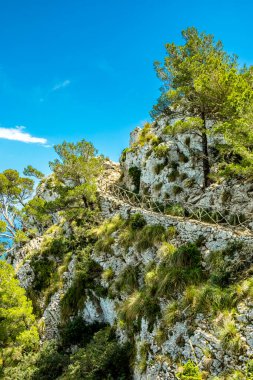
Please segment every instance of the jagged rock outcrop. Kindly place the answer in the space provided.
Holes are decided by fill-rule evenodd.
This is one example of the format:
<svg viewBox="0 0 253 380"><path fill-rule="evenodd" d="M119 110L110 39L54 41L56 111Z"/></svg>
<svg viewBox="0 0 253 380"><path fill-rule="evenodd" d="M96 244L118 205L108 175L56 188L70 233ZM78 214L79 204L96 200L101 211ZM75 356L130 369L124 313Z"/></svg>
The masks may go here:
<svg viewBox="0 0 253 380"><path fill-rule="evenodd" d="M225 371L239 370L244 372L248 361L253 355L253 303L251 289L252 284L247 282L252 273L253 245L253 235L251 229L235 228L222 225L207 223L181 216L158 213L132 205L110 193L110 186L117 182L141 196L146 195L161 203L169 201L179 203L190 202L200 207L223 211L229 206L229 212L250 214L253 209L253 189L250 183L244 184L234 180L211 185L208 189L203 190L202 164L199 158L200 144L199 138L184 134L174 137L166 133L166 121L160 121L147 126L145 132L137 128L131 135L131 146L121 157L121 170L118 164L106 162L104 176L98 180L101 223L108 222L110 227L104 229L104 236L98 234L89 253L99 275L91 285L90 277L87 283L90 287L83 297L84 301L75 316L81 316L89 326L95 323L108 324L113 327L120 342L132 341L135 354L133 376L135 380L154 379L175 379L179 364L192 360L209 376L219 375ZM174 310L174 319L166 322L168 307L175 305L179 308L184 301L186 285L171 290L171 295L159 293L157 289L149 294L151 304L155 298L155 307L147 317L143 310L134 311L128 321L124 314L128 313L126 306L138 309L138 300L141 305L151 280L155 280L166 261L160 250L164 244L174 251L187 244L193 244L200 257L197 269L202 275L200 283L192 281L196 292L207 289L206 293L218 290L217 300L209 302L223 303L223 297L229 297L229 306L213 315L211 310L193 312L198 294L187 294L192 301L178 313ZM61 277L59 283L47 300L42 300L42 340L58 338L62 317L61 301L74 284L78 263L75 251L70 249L66 263L63 256L48 256L49 262L54 261L52 268L57 271L62 264L65 270L59 271ZM21 284L27 290L31 289L38 275L31 265L31 251L37 251L39 256L44 237L38 237L16 252L12 260ZM159 227L152 243L148 246L138 247L138 233L129 225L136 215L143 225L134 228ZM216 270L221 264L232 285L225 284L223 293L222 286L210 285L212 270L211 258L216 252L221 261ZM69 237L74 233L62 219L55 217L56 224L61 223L63 234ZM49 191L45 181L38 194L49 200L55 195ZM210 145L210 158L215 171L215 140ZM226 333L234 345L224 339ZM50 235L53 240L57 236L57 232ZM81 279L86 282L87 273ZM106 241L99 245L99 239ZM74 318L70 312L69 321ZM233 296L237 302L232 302Z"/></svg>
<svg viewBox="0 0 253 380"><path fill-rule="evenodd" d="M246 183L233 179L220 181L212 184L207 188L203 190L203 173L201 157L201 137L187 133L172 135L167 125L166 120L163 119L147 125L142 128L138 128L132 132L130 140L130 147L125 150L121 157L122 176L121 183L129 189L136 192L136 185L140 195L148 195L155 200L166 203L170 202L189 203L209 209L222 211L228 214L246 214L253 213L253 188L251 182ZM217 152L216 145L219 140L209 137L209 157L212 168L212 173L215 173L217 168Z"/></svg>

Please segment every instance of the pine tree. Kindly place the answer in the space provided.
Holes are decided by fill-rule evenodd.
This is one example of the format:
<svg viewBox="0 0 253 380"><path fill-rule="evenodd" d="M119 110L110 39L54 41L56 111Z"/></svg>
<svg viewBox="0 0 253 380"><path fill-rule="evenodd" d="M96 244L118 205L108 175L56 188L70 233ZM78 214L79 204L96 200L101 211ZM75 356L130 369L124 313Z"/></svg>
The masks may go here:
<svg viewBox="0 0 253 380"><path fill-rule="evenodd" d="M247 112L252 101L252 95L251 76L239 70L236 57L228 55L224 50L221 41L215 42L213 36L201 33L192 27L181 32L185 42L182 46L171 43L166 45L167 54L163 66L156 61L155 65L158 76L163 82L162 94L151 113L153 117L166 116L170 120L177 119L171 131L175 133L185 131L196 134L201 138L202 150L203 178L203 187L208 187L210 168L208 145L208 134L212 132L225 134L235 128L241 115Z"/></svg>

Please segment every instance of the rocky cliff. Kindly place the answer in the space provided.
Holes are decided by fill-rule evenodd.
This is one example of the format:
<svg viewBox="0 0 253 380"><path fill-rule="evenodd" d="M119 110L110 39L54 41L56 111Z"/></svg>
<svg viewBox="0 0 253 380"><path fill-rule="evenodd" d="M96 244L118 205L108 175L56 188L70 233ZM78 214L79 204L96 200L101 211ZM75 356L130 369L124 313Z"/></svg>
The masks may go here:
<svg viewBox="0 0 253 380"><path fill-rule="evenodd" d="M42 340L60 339L62 325L80 316L89 325L100 324L112 326L120 344L130 343L132 379L166 379L187 378L245 379L253 353L253 280L252 276L253 234L251 230L251 216L253 205L252 184L235 180L214 182L206 189L202 188L203 179L200 155L200 142L198 138L185 134L170 136L165 120L151 124L146 124L143 129L136 129L131 136L130 147L122 153L120 169L117 164L108 164L104 177L99 182L100 213L96 225L82 229L74 222L70 225L60 218L55 218L56 224L39 237L33 240L16 252L12 259L18 278L32 300L38 316ZM200 377L180 377L187 365L198 368ZM129 191L129 197L119 197L111 190L114 183ZM216 169L215 141L210 141L210 153L213 175ZM206 211L205 217L194 217L189 211L189 204L198 210ZM145 196L162 208L146 207L142 200ZM139 203L130 196L131 192L138 196ZM45 197L45 189L40 195Z"/></svg>

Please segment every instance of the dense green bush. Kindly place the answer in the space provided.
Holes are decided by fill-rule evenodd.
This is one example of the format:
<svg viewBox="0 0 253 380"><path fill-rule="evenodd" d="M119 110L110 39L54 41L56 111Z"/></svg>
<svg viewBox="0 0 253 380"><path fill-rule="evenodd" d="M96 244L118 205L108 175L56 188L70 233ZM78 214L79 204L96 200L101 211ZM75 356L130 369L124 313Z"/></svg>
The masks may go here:
<svg viewBox="0 0 253 380"><path fill-rule="evenodd" d="M138 167L134 166L129 168L129 176L131 177L132 181L133 184L135 188L135 192L138 193L139 193L140 185L141 171Z"/></svg>
<svg viewBox="0 0 253 380"><path fill-rule="evenodd" d="M184 289L186 285L191 284L198 283L203 277L203 272L201 266L201 255L199 250L194 243L189 243L178 248L170 251L170 254L164 255L163 259L157 268L157 294L160 296L170 296L173 291L178 291Z"/></svg>
<svg viewBox="0 0 253 380"><path fill-rule="evenodd" d="M129 224L131 228L135 230L135 229L139 229L143 228L146 224L146 221L142 214L138 213L131 215L129 220Z"/></svg>
<svg viewBox="0 0 253 380"><path fill-rule="evenodd" d="M64 368L68 365L69 361L68 355L62 352L58 351L58 347L55 341L51 341L43 344L38 352L27 354L20 358L20 362L16 365L11 366L6 369L4 375L4 380L53 380L58 379L61 375Z"/></svg>
<svg viewBox="0 0 253 380"><path fill-rule="evenodd" d="M66 349L72 345L78 345L82 347L86 345L92 338L95 333L106 326L96 323L88 326L81 316L78 316L73 319L68 320L66 324L60 328L60 338L61 336L60 342L61 346Z"/></svg>
<svg viewBox="0 0 253 380"><path fill-rule="evenodd" d="M178 380L200 380L204 379L198 367L194 362L190 361L187 362L187 363L182 366L179 370L176 375Z"/></svg>
<svg viewBox="0 0 253 380"><path fill-rule="evenodd" d="M154 152L156 157L162 159L160 158L165 158L168 154L170 149L169 148L168 146L164 145L159 145L154 148Z"/></svg>
<svg viewBox="0 0 253 380"><path fill-rule="evenodd" d="M36 292L40 292L48 287L49 287L52 278L54 274L57 267L56 261L52 258L48 258L47 256L34 256L31 261L31 266L33 270L36 275L33 282L32 286L33 288Z"/></svg>
<svg viewBox="0 0 253 380"><path fill-rule="evenodd" d="M63 380L80 380L84 379L89 380L113 379L126 380L131 378L130 373L129 364L130 350L128 346L120 346L117 342L115 336L110 328L107 327L94 334L94 336L90 343L84 348L79 349L71 358L71 364L61 378Z"/></svg>
<svg viewBox="0 0 253 380"><path fill-rule="evenodd" d="M166 237L166 228L161 225L147 225L142 229L138 235L138 238L136 244L137 248L139 251L143 251L147 249L152 247L154 244L162 242Z"/></svg>

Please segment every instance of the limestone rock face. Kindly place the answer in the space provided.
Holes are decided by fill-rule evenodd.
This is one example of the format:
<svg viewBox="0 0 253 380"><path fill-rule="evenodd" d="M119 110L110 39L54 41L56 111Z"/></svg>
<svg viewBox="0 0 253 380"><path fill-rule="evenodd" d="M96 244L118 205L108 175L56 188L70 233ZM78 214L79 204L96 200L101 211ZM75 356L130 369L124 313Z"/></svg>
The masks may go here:
<svg viewBox="0 0 253 380"><path fill-rule="evenodd" d="M105 220L119 214L126 221L134 214L141 214L149 226L159 225L175 231L169 242L177 248L186 243L200 241L201 267L208 274L211 254L225 249L231 242L242 243L245 249L227 254L224 259L226 269L231 273L242 265L249 270L253 259L253 233L249 230L231 228L203 222L185 217L153 212L115 197L108 189L115 183L119 183L126 188L164 204L169 202L194 204L198 207L217 210L231 214L253 212L253 184L234 181L213 184L203 191L203 178L201 156L201 138L188 134L174 136L166 132L167 128L165 119L152 124L145 129L137 128L131 133L130 148L124 151L120 165L107 160L103 176L98 179L98 185L101 213L101 219ZM137 380L176 379L177 362L198 361L201 370L209 372L211 376L217 376L225 370L236 369L245 371L247 360L253 356L253 301L247 296L235 307L235 326L243 346L243 352L233 352L225 349L210 314L197 313L193 316L187 314L187 310L183 310L183 316L164 331L163 317L157 317L151 326L146 318L141 318L131 337L136 351L133 378ZM121 282L130 267L136 272L136 281L134 290L144 288L146 279L145 271L148 266L158 266L162 260L159 254L160 242L150 247L139 251L134 241L126 248L123 244L118 230L113 233L110 249L97 252L96 247L91 248L91 258L102 268L103 274L110 271L113 281L102 276L99 285L103 287L103 292L98 292L96 285L88 289L83 307L78 312L87 324L102 323L115 327L116 334L120 342L126 342L128 338L127 330L122 321L119 309L130 296L127 290L114 284ZM52 294L44 308L42 319L43 329L42 340L55 339L59 338L59 326L62 322L61 307L61 299L74 282L76 263L75 253L72 255L66 270L61 275L61 285ZM29 253L34 250L39 251L42 239L38 237L16 251L11 260L21 285L27 290L31 287L36 276L30 264ZM55 196L45 182L38 190L46 200L54 200ZM161 315L174 300L160 296L158 304ZM209 154L213 170L215 171L215 148L216 140L211 140ZM71 236L72 230L68 222L60 224L65 236ZM183 296L177 289L176 301L180 301ZM49 257L61 265L60 259ZM61 220L55 217L56 226ZM162 331L164 337L158 339Z"/></svg>
<svg viewBox="0 0 253 380"><path fill-rule="evenodd" d="M133 179L131 175L131 168L138 168L140 174L139 183L139 194L149 196L153 199L165 204L169 202L187 203L206 208L226 212L229 214L234 214L238 213L243 214L253 213L253 187L251 183L243 183L235 180L223 181L220 183L211 184L208 188L203 189L203 175L201 155L201 137L187 133L172 135L166 125L166 119L161 121L152 123L144 134L145 128L138 128L132 132L130 140L130 146L124 153L121 158L122 178L122 185L132 191L136 190ZM212 173L216 173L217 155L215 146L219 140L218 138L209 138L209 157L212 168Z"/></svg>
<svg viewBox="0 0 253 380"><path fill-rule="evenodd" d="M45 309L41 321L44 325L44 329L43 333L42 340L46 340L55 339L58 337L59 333L58 329L61 321L61 309L60 304L61 298L71 286L74 274L75 262L75 257L73 257L69 263L67 271L63 273L64 284L63 288L58 290L57 292L53 294L48 305Z"/></svg>

